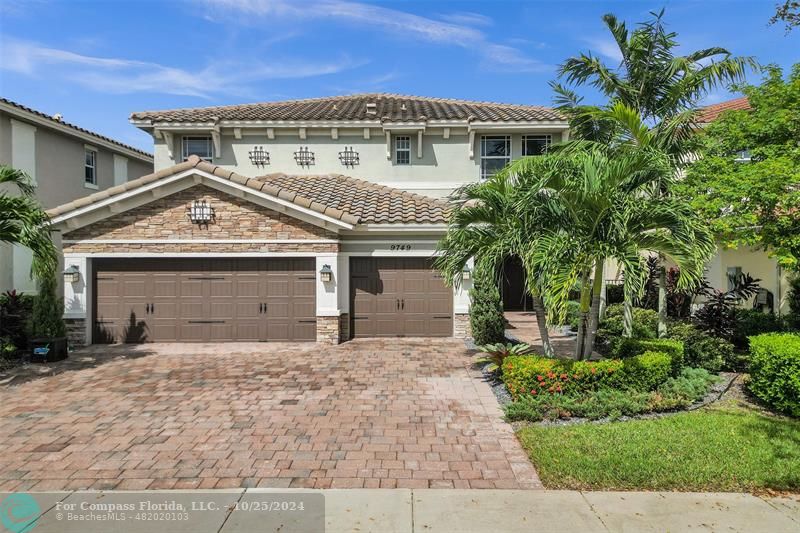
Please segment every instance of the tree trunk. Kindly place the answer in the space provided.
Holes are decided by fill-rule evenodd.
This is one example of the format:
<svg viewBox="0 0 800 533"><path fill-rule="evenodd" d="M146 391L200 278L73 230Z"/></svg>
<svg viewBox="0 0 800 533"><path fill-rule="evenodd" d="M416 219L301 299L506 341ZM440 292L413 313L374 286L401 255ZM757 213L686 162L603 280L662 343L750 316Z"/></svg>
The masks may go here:
<svg viewBox="0 0 800 533"><path fill-rule="evenodd" d="M601 322L605 319L607 307L607 285L603 279L600 297L600 301L599 318Z"/></svg>
<svg viewBox="0 0 800 533"><path fill-rule="evenodd" d="M592 299L591 310L589 318L589 325L585 336L583 353L585 358L590 358L592 354L593 350L594 341L599 324L599 320L601 293L603 282L603 277L604 261L601 259L596 261L593 285L592 288Z"/></svg>
<svg viewBox="0 0 800 533"><path fill-rule="evenodd" d="M622 336L626 338L632 338L632 303L630 299L626 297L624 300L623 311L623 331Z"/></svg>
<svg viewBox="0 0 800 533"><path fill-rule="evenodd" d="M667 311L666 288L666 270L662 263L659 272L658 306L658 322L657 329L659 339L667 336Z"/></svg>
<svg viewBox="0 0 800 533"><path fill-rule="evenodd" d="M543 301L540 296L533 296L532 300L540 335L545 357L552 357L554 353L549 337L546 319L546 314Z"/></svg>
<svg viewBox="0 0 800 533"><path fill-rule="evenodd" d="M580 312L578 324L578 331L576 341L575 358L579 360L583 359L583 342L587 328L588 317L591 304L591 289L589 285L589 273L587 272L582 275L581 293Z"/></svg>

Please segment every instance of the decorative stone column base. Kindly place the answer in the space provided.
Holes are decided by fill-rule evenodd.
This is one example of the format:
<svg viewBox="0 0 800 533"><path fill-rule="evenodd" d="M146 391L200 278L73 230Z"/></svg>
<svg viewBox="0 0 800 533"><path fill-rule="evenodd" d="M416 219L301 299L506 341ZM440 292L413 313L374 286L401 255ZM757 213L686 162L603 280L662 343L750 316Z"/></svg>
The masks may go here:
<svg viewBox="0 0 800 533"><path fill-rule="evenodd" d="M346 342L350 340L350 318L348 313L345 313L339 316L340 332L340 342Z"/></svg>
<svg viewBox="0 0 800 533"><path fill-rule="evenodd" d="M68 344L72 347L82 347L88 344L86 336L86 320L83 318L64 318L67 334Z"/></svg>
<svg viewBox="0 0 800 533"><path fill-rule="evenodd" d="M318 343L322 343L335 345L340 343L340 316L316 316L316 339Z"/></svg>
<svg viewBox="0 0 800 533"><path fill-rule="evenodd" d="M467 314L456 313L454 316L454 338L470 338L472 334L471 331L470 318L468 312Z"/></svg>

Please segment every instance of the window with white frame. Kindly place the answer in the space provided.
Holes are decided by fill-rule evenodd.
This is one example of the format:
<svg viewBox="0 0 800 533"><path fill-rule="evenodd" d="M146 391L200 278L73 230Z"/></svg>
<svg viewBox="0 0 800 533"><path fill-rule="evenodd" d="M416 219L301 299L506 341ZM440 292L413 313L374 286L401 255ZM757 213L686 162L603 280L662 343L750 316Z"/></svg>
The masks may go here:
<svg viewBox="0 0 800 533"><path fill-rule="evenodd" d="M544 154L552 142L552 136L548 134L542 135L523 135L522 140L522 156L532 156Z"/></svg>
<svg viewBox="0 0 800 533"><path fill-rule="evenodd" d="M97 151L93 149L87 148L85 150L85 184L96 186L97 184Z"/></svg>
<svg viewBox="0 0 800 533"><path fill-rule="evenodd" d="M410 165L410 136L395 136L395 161L397 165Z"/></svg>
<svg viewBox="0 0 800 533"><path fill-rule="evenodd" d="M480 162L481 166L481 179L486 179L501 169L511 161L511 136L503 135L489 135L481 137L481 158Z"/></svg>
<svg viewBox="0 0 800 533"><path fill-rule="evenodd" d="M212 146L212 140L210 136L184 136L182 139L182 156L184 161L188 159L191 155L196 155L202 159L210 161L213 157Z"/></svg>

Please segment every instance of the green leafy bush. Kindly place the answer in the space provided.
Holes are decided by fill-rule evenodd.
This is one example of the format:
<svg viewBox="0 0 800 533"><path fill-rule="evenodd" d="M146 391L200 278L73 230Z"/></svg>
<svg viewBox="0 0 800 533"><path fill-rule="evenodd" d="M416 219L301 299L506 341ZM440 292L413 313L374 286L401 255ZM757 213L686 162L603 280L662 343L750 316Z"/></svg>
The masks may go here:
<svg viewBox="0 0 800 533"><path fill-rule="evenodd" d="M478 347L488 355L478 360L479 363L490 363L484 368L490 372L500 371L502 374L502 364L506 357L521 355L531 352L531 346L524 343L515 344L507 343L496 343Z"/></svg>
<svg viewBox="0 0 800 533"><path fill-rule="evenodd" d="M471 301L470 314L470 323L473 338L476 344L481 345L503 342L505 341L505 321L503 313L502 301L497 282L491 269L476 266L473 278L473 288L470 292Z"/></svg>
<svg viewBox="0 0 800 533"><path fill-rule="evenodd" d="M668 379L672 373L673 357L664 352L648 351L642 354L624 360L623 370L617 377L620 387L638 391L652 391Z"/></svg>
<svg viewBox="0 0 800 533"><path fill-rule="evenodd" d="M713 337L698 329L690 323L684 322L678 322L670 325L668 332L669 338L681 341L684 347L684 364L688 367L702 368L712 372L719 372L722 368L739 369L742 363L738 362L733 344L721 338Z"/></svg>
<svg viewBox="0 0 800 533"><path fill-rule="evenodd" d="M788 334L769 333L751 337L750 342L750 381L748 385L750 391L757 397L778 410L800 418L800 335Z"/></svg>
<svg viewBox="0 0 800 533"><path fill-rule="evenodd" d="M567 311L565 320L566 324L570 326L577 331L580 318L580 302L571 300L567 302Z"/></svg>
<svg viewBox="0 0 800 533"><path fill-rule="evenodd" d="M619 341L616 352L612 354L614 357L625 359L636 356L650 351L654 351L666 353L671 359L671 365L673 373L677 374L683 366L684 362L684 346L682 342L674 339L650 339L624 338Z"/></svg>
<svg viewBox="0 0 800 533"><path fill-rule="evenodd" d="M677 377L670 378L658 387L657 395L654 399L654 405L660 410L674 409L687 407L705 397L708 393L712 385L718 381L718 377L701 368L684 368Z"/></svg>
<svg viewBox="0 0 800 533"><path fill-rule="evenodd" d="M736 313L736 326L732 340L736 347L742 349L747 349L749 345L748 337L765 333L780 332L784 330L785 326L783 320L775 314L762 312L757 310L738 309Z"/></svg>
<svg viewBox="0 0 800 533"><path fill-rule="evenodd" d="M64 308L62 299L58 297L56 292L57 284L54 272L42 277L39 281L38 293L34 299L33 306L33 316L32 321L33 335L40 337L62 337L66 336L66 328L63 318Z"/></svg>
<svg viewBox="0 0 800 533"><path fill-rule="evenodd" d="M601 322L596 335L596 344L598 351L604 354L614 354L618 348L618 344L622 341L623 325L623 305L617 304L608 306L605 319ZM632 312L632 337L640 339L653 339L657 337L658 312L652 310L633 307Z"/></svg>
<svg viewBox="0 0 800 533"><path fill-rule="evenodd" d="M27 347L30 334L31 319L34 297L13 290L0 294L0 339L0 343L3 347L4 353L12 356L18 349Z"/></svg>
<svg viewBox="0 0 800 533"><path fill-rule="evenodd" d="M786 317L786 321L787 327L791 330L796 330L800 331L800 275L795 275L789 279L790 289L787 294L786 298L789 306L790 312Z"/></svg>

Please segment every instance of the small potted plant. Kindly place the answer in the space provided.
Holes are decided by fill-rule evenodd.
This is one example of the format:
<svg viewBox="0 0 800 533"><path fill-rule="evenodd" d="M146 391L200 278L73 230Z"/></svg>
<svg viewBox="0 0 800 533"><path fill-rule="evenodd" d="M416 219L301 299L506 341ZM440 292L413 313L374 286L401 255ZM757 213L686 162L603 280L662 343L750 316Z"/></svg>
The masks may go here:
<svg viewBox="0 0 800 533"><path fill-rule="evenodd" d="M33 337L30 342L31 349L30 356L32 362L46 363L64 360L67 356L67 344L66 329L63 319L63 304L56 292L57 282L54 273L49 273L42 276L39 281L39 293L34 299L32 327Z"/></svg>

